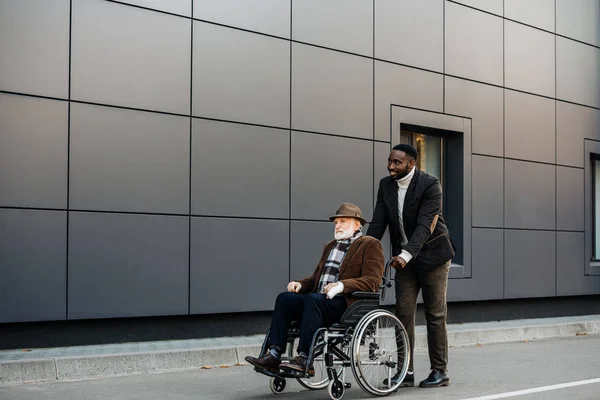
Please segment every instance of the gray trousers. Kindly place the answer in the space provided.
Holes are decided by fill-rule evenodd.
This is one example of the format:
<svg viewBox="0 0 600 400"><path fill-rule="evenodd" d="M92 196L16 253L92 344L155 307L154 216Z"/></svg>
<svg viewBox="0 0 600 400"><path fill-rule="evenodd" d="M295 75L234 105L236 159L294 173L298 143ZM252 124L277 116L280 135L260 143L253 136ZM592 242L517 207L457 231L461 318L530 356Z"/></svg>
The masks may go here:
<svg viewBox="0 0 600 400"><path fill-rule="evenodd" d="M428 350L431 368L446 372L448 361L447 318L447 308L446 297L448 276L450 261L429 272L423 272L415 268L407 267L396 270L395 282L396 300L396 314L407 331L411 344L409 370L413 371L415 332L415 318L418 294L421 289L427 326L427 334Z"/></svg>

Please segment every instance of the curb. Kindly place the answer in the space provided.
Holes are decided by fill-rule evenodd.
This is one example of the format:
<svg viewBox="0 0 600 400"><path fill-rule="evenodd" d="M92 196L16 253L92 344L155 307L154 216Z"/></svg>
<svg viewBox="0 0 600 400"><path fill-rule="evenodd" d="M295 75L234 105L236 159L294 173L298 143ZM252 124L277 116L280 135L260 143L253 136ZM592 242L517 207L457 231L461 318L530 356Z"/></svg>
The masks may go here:
<svg viewBox="0 0 600 400"><path fill-rule="evenodd" d="M178 371L179 370L233 366L245 364L244 357L248 355L255 355L260 352L261 344L237 346L211 347L131 353L122 353L95 355L0 361L0 386L42 382L65 381ZM594 320L554 324L532 323L519 326L507 327L498 322L496 327L485 327L485 324L470 324L449 326L448 335L449 347L461 347L487 344L538 340L542 339L600 334L600 316L593 316ZM415 342L415 351L427 350L425 327L417 327Z"/></svg>

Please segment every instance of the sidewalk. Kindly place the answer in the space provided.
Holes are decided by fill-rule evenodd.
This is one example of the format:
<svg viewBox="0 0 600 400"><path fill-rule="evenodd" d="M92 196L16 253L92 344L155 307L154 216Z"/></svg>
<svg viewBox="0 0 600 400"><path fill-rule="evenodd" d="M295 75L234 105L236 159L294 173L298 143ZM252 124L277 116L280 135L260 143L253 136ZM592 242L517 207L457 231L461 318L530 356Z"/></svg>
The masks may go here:
<svg viewBox="0 0 600 400"><path fill-rule="evenodd" d="M188 369L229 366L244 363L245 355L257 355L265 335L246 336L183 340L83 346L25 350L8 350L0 351L0 385L20 384L34 382L62 381L172 371ZM448 326L449 347L468 346L572 336L594 334L600 334L600 315L517 320L496 322L455 324ZM427 346L425 326L418 326L416 332L415 351L425 350Z"/></svg>

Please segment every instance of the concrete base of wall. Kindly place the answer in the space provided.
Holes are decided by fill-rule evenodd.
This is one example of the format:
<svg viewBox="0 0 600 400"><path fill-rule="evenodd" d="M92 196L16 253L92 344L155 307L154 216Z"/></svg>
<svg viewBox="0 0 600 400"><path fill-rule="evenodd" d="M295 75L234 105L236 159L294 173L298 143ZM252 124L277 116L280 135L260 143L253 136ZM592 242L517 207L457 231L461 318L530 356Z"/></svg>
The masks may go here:
<svg viewBox="0 0 600 400"><path fill-rule="evenodd" d="M264 334L269 327L271 312L255 312L186 316L59 321L28 323L0 324L0 350L9 349L56 347L116 343L195 339L247 335ZM501 321L534 318L543 318L600 314L600 295L584 296L467 302L448 303L448 324L473 322ZM424 325L425 321L422 305L418 306L417 325ZM393 311L393 306L383 307ZM234 325L236 332L231 332Z"/></svg>

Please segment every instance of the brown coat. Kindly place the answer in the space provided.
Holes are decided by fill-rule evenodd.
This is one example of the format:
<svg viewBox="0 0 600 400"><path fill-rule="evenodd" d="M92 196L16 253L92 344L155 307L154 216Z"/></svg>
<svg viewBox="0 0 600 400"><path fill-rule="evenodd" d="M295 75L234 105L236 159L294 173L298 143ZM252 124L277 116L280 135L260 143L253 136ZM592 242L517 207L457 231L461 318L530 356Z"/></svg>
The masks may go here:
<svg viewBox="0 0 600 400"><path fill-rule="evenodd" d="M354 291L378 292L383 275L385 262L384 255L380 241L372 237L366 236L362 236L350 245L341 265L338 278L344 285L343 293L348 305L357 300L349 295ZM324 265L331 250L335 243L334 239L325 245L321 258L313 274L306 278L298 281L302 285L300 293L304 294L314 292L318 289L319 280L324 268Z"/></svg>

